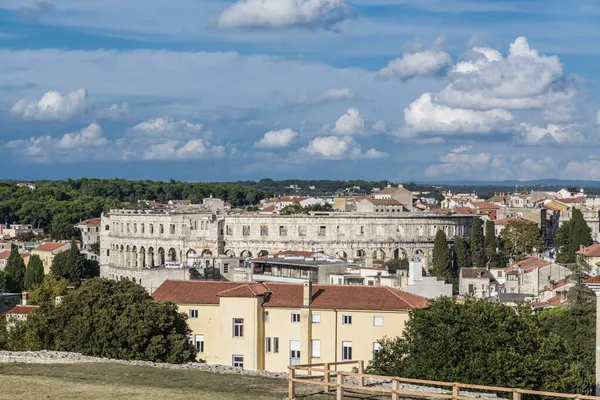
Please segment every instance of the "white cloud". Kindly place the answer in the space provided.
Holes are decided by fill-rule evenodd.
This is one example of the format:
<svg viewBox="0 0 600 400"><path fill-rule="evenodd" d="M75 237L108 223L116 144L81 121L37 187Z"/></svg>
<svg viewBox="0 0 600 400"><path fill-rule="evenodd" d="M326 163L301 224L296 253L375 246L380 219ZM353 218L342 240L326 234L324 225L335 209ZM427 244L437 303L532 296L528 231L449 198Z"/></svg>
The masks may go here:
<svg viewBox="0 0 600 400"><path fill-rule="evenodd" d="M510 112L500 109L496 109L481 111L468 109L454 108L434 102L432 94L426 93L410 104L404 111L405 122L408 129L413 132L463 133L489 133L494 130L504 128L512 122L513 116Z"/></svg>
<svg viewBox="0 0 600 400"><path fill-rule="evenodd" d="M108 143L107 139L102 136L102 129L100 125L96 123L92 123L87 127L78 132L65 134L57 143L59 148L64 149L76 149L102 146Z"/></svg>
<svg viewBox="0 0 600 400"><path fill-rule="evenodd" d="M203 133L203 125L191 123L185 120L175 121L173 119L165 117L160 117L145 121L136 125L130 129L130 135L140 137L146 139L154 138L165 139L180 139L194 137L202 133Z"/></svg>
<svg viewBox="0 0 600 400"><path fill-rule="evenodd" d="M126 102L122 102L121 104L117 104L117 103L110 105L107 109L103 110L99 113L100 117L108 119L117 121L123 119L128 116L129 110L129 104Z"/></svg>
<svg viewBox="0 0 600 400"><path fill-rule="evenodd" d="M462 145L457 148L452 149L450 152L453 153L461 153L470 151L472 149L472 145Z"/></svg>
<svg viewBox="0 0 600 400"><path fill-rule="evenodd" d="M168 140L163 143L150 145L143 153L143 159L153 161L171 161L175 162L183 160L193 160L206 158L208 156L223 156L225 152L224 146L212 146L201 139L193 139L186 142L182 142L175 140Z"/></svg>
<svg viewBox="0 0 600 400"><path fill-rule="evenodd" d="M63 95L57 91L50 91L45 93L39 101L33 101L25 99L20 100L10 109L10 114L27 119L44 120L67 120L76 115L80 114L85 110L87 93L85 89L80 89L73 92Z"/></svg>
<svg viewBox="0 0 600 400"><path fill-rule="evenodd" d="M418 52L405 54L400 58L390 61L387 66L379 71L379 77L385 79L398 78L404 81L408 80L417 76L426 75L436 75L441 74L448 70L453 64L451 56L445 52L437 50L428 50Z"/></svg>
<svg viewBox="0 0 600 400"><path fill-rule="evenodd" d="M597 114L596 122L599 126L600 124L600 111L598 111Z"/></svg>
<svg viewBox="0 0 600 400"><path fill-rule="evenodd" d="M452 151L440 158L441 164L429 166L425 171L426 175L432 177L453 175L472 176L474 171L488 166L491 158L490 154L484 153L461 153Z"/></svg>
<svg viewBox="0 0 600 400"><path fill-rule="evenodd" d="M243 28L269 28L278 29L293 26L311 28L317 27L328 28L352 16L349 6L342 0L239 0L220 14L217 19L217 26L222 29Z"/></svg>
<svg viewBox="0 0 600 400"><path fill-rule="evenodd" d="M294 141L298 135L298 133L291 129L288 128L280 130L274 131L270 131L264 134L262 139L254 143L253 147L264 148L276 148L287 147L291 145Z"/></svg>
<svg viewBox="0 0 600 400"><path fill-rule="evenodd" d="M333 101L346 100L354 98L354 93L350 89L346 88L340 89L330 89L323 93L321 97L321 101Z"/></svg>
<svg viewBox="0 0 600 400"><path fill-rule="evenodd" d="M522 123L523 132L522 132L521 137L524 144L533 145L543 142L550 142L560 144L577 144L583 141L584 137L578 128L576 124L564 125L548 124L545 126L539 126L527 123Z"/></svg>
<svg viewBox="0 0 600 400"><path fill-rule="evenodd" d="M342 135L359 135L364 133L364 128L365 122L358 109L354 108L349 108L346 113L338 118L332 131L337 134Z"/></svg>
<svg viewBox="0 0 600 400"><path fill-rule="evenodd" d="M590 159L582 161L572 161L568 162L563 171L561 175L562 179L575 179L582 180L580 179L600 180L600 160L594 159Z"/></svg>
<svg viewBox="0 0 600 400"><path fill-rule="evenodd" d="M379 121L372 125L371 128L374 132L379 133L383 133L387 132L387 125L385 121L381 120L379 120Z"/></svg>
<svg viewBox="0 0 600 400"><path fill-rule="evenodd" d="M363 153L358 145L352 137L346 136L342 137L334 136L318 137L309 142L307 146L298 151L297 155L304 155L315 158L335 160L346 159L354 159L369 158L374 159L387 157L388 154L372 148Z"/></svg>

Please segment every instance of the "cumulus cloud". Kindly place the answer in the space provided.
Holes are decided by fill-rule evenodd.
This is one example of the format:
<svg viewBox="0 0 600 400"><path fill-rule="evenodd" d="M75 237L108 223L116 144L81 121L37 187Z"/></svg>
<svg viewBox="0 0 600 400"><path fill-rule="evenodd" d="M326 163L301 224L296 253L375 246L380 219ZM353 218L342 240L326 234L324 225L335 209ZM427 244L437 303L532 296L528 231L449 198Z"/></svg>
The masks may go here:
<svg viewBox="0 0 600 400"><path fill-rule="evenodd" d="M107 109L100 111L99 115L100 117L116 121L126 118L129 112L129 105L127 102L123 102L120 104L114 104L110 105Z"/></svg>
<svg viewBox="0 0 600 400"><path fill-rule="evenodd" d="M168 140L164 143L152 144L143 152L143 159L153 161L170 161L193 160L206 158L208 156L223 156L225 152L224 146L211 146L210 143L206 143L203 139L193 139L186 142L182 142L175 140Z"/></svg>
<svg viewBox="0 0 600 400"><path fill-rule="evenodd" d="M349 108L346 113L338 118L332 131L337 134L342 135L359 135L364 133L365 122L358 109L354 108Z"/></svg>
<svg viewBox="0 0 600 400"><path fill-rule="evenodd" d="M583 141L584 137L578 128L576 124L564 125L548 124L545 126L539 126L527 123L522 123L521 125L523 129L521 136L523 143L529 145L539 144L544 142L548 143L567 144L576 144Z"/></svg>
<svg viewBox="0 0 600 400"><path fill-rule="evenodd" d="M379 133L383 133L387 132L387 125L385 121L381 120L371 126L371 128L374 132Z"/></svg>
<svg viewBox="0 0 600 400"><path fill-rule="evenodd" d="M293 26L307 28L314 28L319 27L329 29L342 21L352 17L352 12L344 0L239 0L220 14L217 19L217 26L223 29L246 28L264 28L279 29Z"/></svg>
<svg viewBox="0 0 600 400"><path fill-rule="evenodd" d="M57 91L50 91L45 93L39 101L33 101L25 99L20 100L10 109L10 114L27 119L44 120L67 120L76 115L80 114L85 110L87 93L85 89L80 89L73 92L63 95Z"/></svg>
<svg viewBox="0 0 600 400"><path fill-rule="evenodd" d="M141 122L130 129L130 136L134 136L149 140L152 138L169 139L182 139L194 137L204 132L204 128L202 124L195 124L185 120L175 121L173 119L165 117L160 117Z"/></svg>
<svg viewBox="0 0 600 400"><path fill-rule="evenodd" d="M398 78L403 81L411 79L418 76L427 76L442 75L452 67L453 63L451 56L440 49L442 40L439 37L432 49L420 50L418 47L409 52L404 53L402 57L390 61L386 67L380 70L378 76L383 79Z"/></svg>
<svg viewBox="0 0 600 400"><path fill-rule="evenodd" d="M274 131L270 131L264 134L263 138L259 141L255 142L253 146L259 148L276 148L287 147L291 145L294 141L298 135L298 133L291 129L288 128L280 130Z"/></svg>
<svg viewBox="0 0 600 400"><path fill-rule="evenodd" d="M363 153L361 149L352 137L346 136L342 137L334 136L318 137L309 142L307 146L299 150L298 154L315 158L335 160L346 159L354 159L369 158L374 159L387 157L387 153L381 152L372 148Z"/></svg>
<svg viewBox="0 0 600 400"><path fill-rule="evenodd" d="M350 89L346 88L340 89L330 89L325 92L321 95L321 101L337 101L344 100L353 99L355 95Z"/></svg>

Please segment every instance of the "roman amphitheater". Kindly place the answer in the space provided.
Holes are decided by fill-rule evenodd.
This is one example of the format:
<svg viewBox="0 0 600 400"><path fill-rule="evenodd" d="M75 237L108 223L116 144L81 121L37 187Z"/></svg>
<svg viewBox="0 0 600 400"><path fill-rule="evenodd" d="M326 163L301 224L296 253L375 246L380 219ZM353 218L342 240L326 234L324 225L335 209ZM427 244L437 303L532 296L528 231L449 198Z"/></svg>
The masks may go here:
<svg viewBox="0 0 600 400"><path fill-rule="evenodd" d="M159 266L174 266L184 269L204 264L202 260L227 257L243 259L263 256L286 250L321 252L350 260L361 261L368 266L394 258L410 258L416 255L424 255L427 260L433 247L434 236L438 230L443 230L450 239L455 236L468 237L471 230L472 216L419 212L407 212L394 214L362 213L346 212L314 213L310 215L272 215L224 213L186 207L172 210L112 210L101 218L101 255L100 260L102 275L109 277L125 277L142 279L140 272Z"/></svg>

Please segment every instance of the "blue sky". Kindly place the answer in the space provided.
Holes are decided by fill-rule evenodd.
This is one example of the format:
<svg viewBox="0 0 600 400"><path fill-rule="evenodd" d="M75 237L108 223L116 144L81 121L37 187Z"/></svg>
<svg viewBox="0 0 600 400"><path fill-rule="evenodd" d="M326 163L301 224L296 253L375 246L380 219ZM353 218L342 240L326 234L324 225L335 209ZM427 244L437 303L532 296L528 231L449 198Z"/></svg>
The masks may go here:
<svg viewBox="0 0 600 400"><path fill-rule="evenodd" d="M54 179L85 176L208 181L269 178L431 180L489 180L555 178L600 180L600 120L598 98L600 87L600 4L594 0L239 0L145 0L58 0L52 1L0 0L0 156L4 162L4 179Z"/></svg>

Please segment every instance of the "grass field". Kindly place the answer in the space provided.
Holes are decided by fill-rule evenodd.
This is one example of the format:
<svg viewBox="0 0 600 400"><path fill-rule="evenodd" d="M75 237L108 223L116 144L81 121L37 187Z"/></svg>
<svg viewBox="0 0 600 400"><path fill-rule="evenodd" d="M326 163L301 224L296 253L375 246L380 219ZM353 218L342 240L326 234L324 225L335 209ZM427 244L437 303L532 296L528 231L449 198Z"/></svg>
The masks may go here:
<svg viewBox="0 0 600 400"><path fill-rule="evenodd" d="M23 400L39 399L92 400L108 399L113 400L126 399L141 400L160 399L177 400L184 399L207 400L229 400L250 399L265 400L287 398L287 380L232 374L218 374L193 370L179 370L151 367L104 363L92 364L33 364L7 363L0 365L0 399ZM300 387L298 392L306 395L305 399L320 399L307 395L313 388Z"/></svg>

